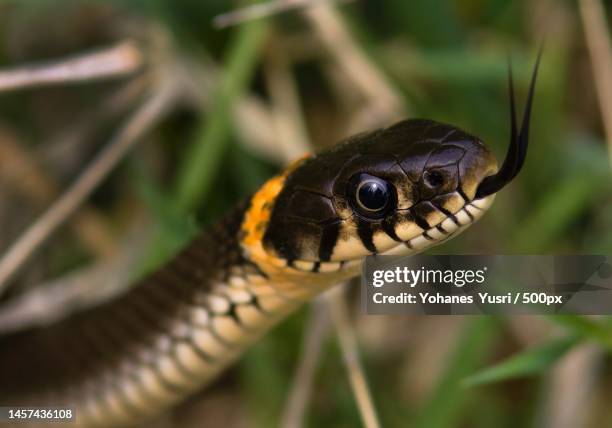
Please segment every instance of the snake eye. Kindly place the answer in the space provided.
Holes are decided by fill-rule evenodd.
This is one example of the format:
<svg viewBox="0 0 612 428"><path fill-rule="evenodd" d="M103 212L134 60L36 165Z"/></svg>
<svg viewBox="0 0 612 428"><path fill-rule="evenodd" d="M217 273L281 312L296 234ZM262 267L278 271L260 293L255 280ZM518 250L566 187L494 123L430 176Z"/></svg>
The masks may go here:
<svg viewBox="0 0 612 428"><path fill-rule="evenodd" d="M443 175L440 171L435 170L431 171L425 171L423 178L424 183L429 187L434 189L442 186L445 180Z"/></svg>
<svg viewBox="0 0 612 428"><path fill-rule="evenodd" d="M354 203L354 208L361 214L367 217L376 218L382 217L392 205L394 198L394 193L393 186L386 181L377 177L366 174L359 174L351 180L351 184Z"/></svg>

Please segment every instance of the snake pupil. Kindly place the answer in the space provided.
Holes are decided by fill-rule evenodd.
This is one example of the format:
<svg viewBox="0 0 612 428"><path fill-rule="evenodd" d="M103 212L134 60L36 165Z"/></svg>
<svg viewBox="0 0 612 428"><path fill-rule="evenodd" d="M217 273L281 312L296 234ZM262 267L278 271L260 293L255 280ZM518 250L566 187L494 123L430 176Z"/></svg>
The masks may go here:
<svg viewBox="0 0 612 428"><path fill-rule="evenodd" d="M443 185L444 183L444 178L441 172L437 171L433 170L435 171L426 171L423 178L425 182L429 187L433 188L437 188Z"/></svg>
<svg viewBox="0 0 612 428"><path fill-rule="evenodd" d="M380 178L367 175L362 175L356 189L355 198L358 207L362 213L366 215L377 214L381 214L389 205L392 197L390 187L388 183Z"/></svg>

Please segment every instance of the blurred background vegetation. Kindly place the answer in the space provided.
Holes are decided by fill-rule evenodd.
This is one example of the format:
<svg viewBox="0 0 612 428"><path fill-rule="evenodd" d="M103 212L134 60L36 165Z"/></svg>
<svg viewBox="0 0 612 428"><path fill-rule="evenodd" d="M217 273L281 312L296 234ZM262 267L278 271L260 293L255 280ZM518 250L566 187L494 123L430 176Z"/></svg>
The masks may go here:
<svg viewBox="0 0 612 428"><path fill-rule="evenodd" d="M484 139L501 159L509 141L507 59L511 55L521 108L538 46L546 39L532 118L531 145L525 168L481 222L457 239L434 250L439 253L543 254L612 253L612 178L598 94L578 4L574 1L428 0L357 0L277 12L267 19L245 19L221 14L244 7L248 2L186 0L42 1L4 1L0 7L0 255L21 239L31 239L20 269L9 266L10 287L3 300L13 324L27 325L100 300L167 259L198 230L217 220L225 211L302 152L327 147L353 133L390 124L403 117L425 117L454 124ZM463 317L367 316L360 313L358 287L350 287L346 296L370 390L382 426L437 427L541 426L545 427L612 426L612 358L612 322L604 318L570 317ZM159 422L159 427L272 427L287 421L288 398L305 385L296 382L296 367L312 365L312 392L305 405L303 426L350 427L362 423L325 304L320 301L289 318L260 342L213 386ZM80 199L73 183L88 170L101 173ZM23 233L33 224L48 225L49 239L38 239ZM74 202L54 220L47 210L63 199ZM125 142L106 170L98 161ZM80 65L79 70L56 68L68 59ZM54 81L43 73L51 68L60 77ZM26 84L15 84L15 75L25 75ZM36 306L36 296L49 303Z"/></svg>

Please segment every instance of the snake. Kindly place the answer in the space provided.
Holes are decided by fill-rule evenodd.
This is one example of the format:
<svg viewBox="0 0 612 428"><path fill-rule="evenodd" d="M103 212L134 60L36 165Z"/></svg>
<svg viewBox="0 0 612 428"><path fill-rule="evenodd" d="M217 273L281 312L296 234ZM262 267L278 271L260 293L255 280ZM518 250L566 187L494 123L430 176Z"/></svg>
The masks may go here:
<svg viewBox="0 0 612 428"><path fill-rule="evenodd" d="M50 325L13 333L0 338L0 406L47 406L75 408L77 427L116 427L141 425L188 398L211 382L272 327L313 297L341 282L359 275L366 256L416 254L458 235L481 218L490 207L497 193L518 175L526 158L532 104L539 57L531 77L527 102L519 129L517 121L511 72L509 76L511 135L505 159L500 168L492 151L479 138L451 125L427 119L407 119L385 128L354 135L326 151L298 159L262 185L260 189L229 212L216 224L198 235L166 265L137 282L124 293L94 308L71 315Z"/></svg>

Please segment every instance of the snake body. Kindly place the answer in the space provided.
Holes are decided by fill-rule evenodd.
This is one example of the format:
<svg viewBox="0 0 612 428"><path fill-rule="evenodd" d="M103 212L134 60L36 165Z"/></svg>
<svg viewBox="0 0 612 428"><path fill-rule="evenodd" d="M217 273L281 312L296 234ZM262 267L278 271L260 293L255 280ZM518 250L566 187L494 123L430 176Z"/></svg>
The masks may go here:
<svg viewBox="0 0 612 428"><path fill-rule="evenodd" d="M79 313L49 327L21 332L0 339L0 404L8 406L67 406L76 408L77 426L132 426L159 414L206 385L274 324L317 294L340 281L358 275L365 256L380 254L410 254L419 252L457 235L476 221L489 208L497 190L519 171L527 140L516 132L513 118L513 139L506 159L499 172L495 158L479 139L453 126L427 120L405 120L387 128L354 136L326 152L296 161L223 218L217 225L204 232L165 266L139 282L125 294L90 311Z"/></svg>

